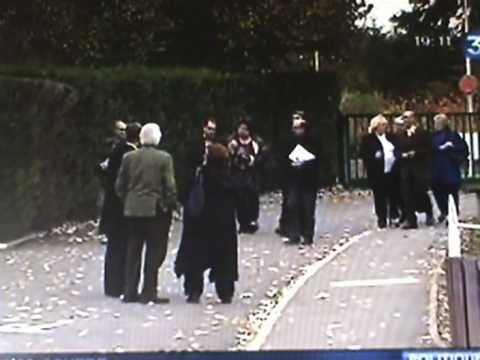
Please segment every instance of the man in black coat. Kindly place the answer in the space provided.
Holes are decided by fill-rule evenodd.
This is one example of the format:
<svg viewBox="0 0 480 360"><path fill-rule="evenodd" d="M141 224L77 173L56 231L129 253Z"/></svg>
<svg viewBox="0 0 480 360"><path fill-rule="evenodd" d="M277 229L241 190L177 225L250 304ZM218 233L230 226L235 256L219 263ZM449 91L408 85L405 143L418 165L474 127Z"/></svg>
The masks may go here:
<svg viewBox="0 0 480 360"><path fill-rule="evenodd" d="M179 199L183 206L188 200L191 191L195 183L195 179L198 171L206 164L208 146L216 142L217 126L216 120L213 118L208 118L204 123L202 137L198 140L194 141L188 145L185 162L184 173L185 177L182 188L179 195Z"/></svg>
<svg viewBox="0 0 480 360"><path fill-rule="evenodd" d="M123 205L121 200L115 192L115 184L124 154L137 149L139 140L139 134L141 129L141 125L137 123L132 123L127 126L126 131L126 141L119 142L113 149L107 160L105 172L105 200L103 205L99 229L100 233L106 234L107 240L107 245L105 258L104 277L104 291L107 296L118 297L123 294L124 282L124 278L123 274L125 268L128 227L125 217L123 215Z"/></svg>
<svg viewBox="0 0 480 360"><path fill-rule="evenodd" d="M432 144L430 136L426 131L419 126L415 115L412 111L408 111L403 114L403 119L405 123L405 129L400 135L398 141L398 150L400 159L402 190L406 216L406 223L401 227L405 229L413 229L418 227L416 213L417 210L427 213L427 225L431 226L434 223L432 205L428 192L431 176L431 164Z"/></svg>
<svg viewBox="0 0 480 360"><path fill-rule="evenodd" d="M286 206L289 218L287 227L289 240L286 244L300 244L302 236L305 245L313 245L315 222L315 213L318 184L318 162L319 152L316 140L310 135L307 121L304 118L303 112L297 112L293 115L292 124L292 135L282 147L281 154L281 160L283 179L286 194Z"/></svg>

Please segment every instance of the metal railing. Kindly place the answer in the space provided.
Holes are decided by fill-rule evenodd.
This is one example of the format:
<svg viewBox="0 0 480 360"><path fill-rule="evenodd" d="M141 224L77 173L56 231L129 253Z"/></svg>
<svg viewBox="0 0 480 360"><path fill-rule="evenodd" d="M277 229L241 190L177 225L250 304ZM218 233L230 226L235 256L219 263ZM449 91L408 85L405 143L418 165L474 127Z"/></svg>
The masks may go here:
<svg viewBox="0 0 480 360"><path fill-rule="evenodd" d="M353 186L361 186L366 184L366 170L360 157L360 144L362 138L367 132L369 120L377 114L345 114L346 122L341 135L342 136L343 152L342 157L344 161L342 172L344 174L344 181L346 185ZM449 113L450 122L452 129L458 132L462 138L464 138L469 148L470 154L467 163L462 168L462 177L467 182L475 181L480 181L480 114L476 113ZM422 127L429 131L433 131L433 119L436 113L418 113L417 117ZM391 123L398 114L385 114L385 116Z"/></svg>

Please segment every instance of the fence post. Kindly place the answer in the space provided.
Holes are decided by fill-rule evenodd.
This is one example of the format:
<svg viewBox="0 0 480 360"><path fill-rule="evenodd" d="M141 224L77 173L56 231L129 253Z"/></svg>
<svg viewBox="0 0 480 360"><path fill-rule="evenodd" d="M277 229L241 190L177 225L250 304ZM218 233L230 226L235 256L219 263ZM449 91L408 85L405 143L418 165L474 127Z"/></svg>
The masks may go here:
<svg viewBox="0 0 480 360"><path fill-rule="evenodd" d="M448 256L451 258L455 257L457 258L461 257L461 245L460 232L458 224L458 217L455 202L453 196L449 194L448 207L449 205L448 220Z"/></svg>

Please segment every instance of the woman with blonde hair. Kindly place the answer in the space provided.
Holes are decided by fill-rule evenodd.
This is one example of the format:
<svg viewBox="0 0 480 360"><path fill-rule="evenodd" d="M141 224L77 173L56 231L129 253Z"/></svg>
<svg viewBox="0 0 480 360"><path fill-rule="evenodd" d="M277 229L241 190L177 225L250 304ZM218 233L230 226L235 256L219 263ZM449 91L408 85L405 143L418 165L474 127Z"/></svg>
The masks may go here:
<svg viewBox="0 0 480 360"><path fill-rule="evenodd" d="M389 134L387 134L388 120L380 114L371 119L367 134L362 140L360 152L367 172L368 181L374 196L375 212L377 216L377 222L379 229L384 229L387 225L387 211L391 222L399 218L398 209L392 204L397 190L394 186L394 179L392 174L392 170L396 160L395 153L395 139Z"/></svg>

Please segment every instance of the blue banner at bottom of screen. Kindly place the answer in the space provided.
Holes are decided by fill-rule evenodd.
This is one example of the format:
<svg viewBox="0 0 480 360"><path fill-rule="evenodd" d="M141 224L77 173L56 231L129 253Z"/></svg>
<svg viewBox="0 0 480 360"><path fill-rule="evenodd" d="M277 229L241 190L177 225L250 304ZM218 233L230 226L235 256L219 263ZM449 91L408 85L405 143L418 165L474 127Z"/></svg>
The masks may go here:
<svg viewBox="0 0 480 360"><path fill-rule="evenodd" d="M89 353L79 354L81 353L70 354L66 353L48 354L0 354L0 360L480 360L480 351L466 350L453 350L403 351L389 351L385 350L371 351L291 351L233 352L208 352L186 353L114 353L110 354Z"/></svg>
<svg viewBox="0 0 480 360"><path fill-rule="evenodd" d="M445 351L417 351L419 352L411 351L407 351L403 352L403 360L480 360L480 350L476 351L460 350L447 350Z"/></svg>

